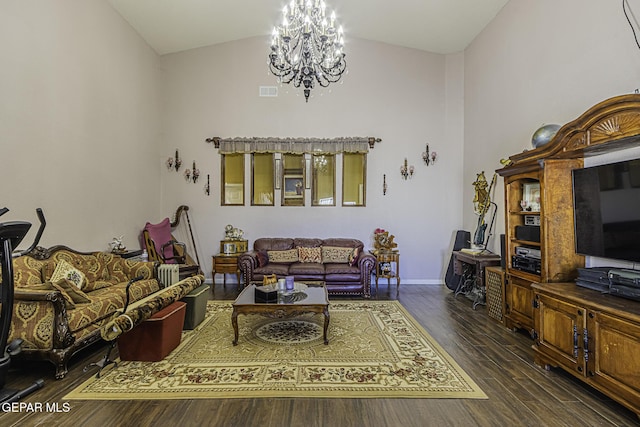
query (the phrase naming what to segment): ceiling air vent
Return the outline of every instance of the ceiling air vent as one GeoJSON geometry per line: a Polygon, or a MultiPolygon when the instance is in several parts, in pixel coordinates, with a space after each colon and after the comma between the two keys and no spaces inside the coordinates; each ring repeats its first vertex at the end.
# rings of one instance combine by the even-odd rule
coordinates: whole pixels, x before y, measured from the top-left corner
{"type": "Polygon", "coordinates": [[[262,97],[277,97],[278,95],[278,90],[277,86],[260,86],[259,89],[259,96],[262,97]]]}

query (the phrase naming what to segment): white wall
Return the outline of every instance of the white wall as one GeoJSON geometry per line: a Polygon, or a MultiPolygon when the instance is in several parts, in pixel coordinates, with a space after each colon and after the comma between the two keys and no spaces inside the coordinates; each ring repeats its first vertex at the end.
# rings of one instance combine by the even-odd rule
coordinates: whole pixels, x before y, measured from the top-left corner
{"type": "MultiPolygon", "coordinates": [[[[210,276],[211,256],[217,252],[227,223],[242,228],[251,245],[256,238],[269,236],[350,237],[361,239],[370,249],[373,230],[381,226],[394,234],[402,256],[401,275],[404,283],[441,282],[454,230],[461,226],[462,199],[459,191],[462,174],[462,106],[463,58],[461,54],[449,57],[362,40],[349,40],[347,48],[348,73],[343,84],[331,85],[331,93],[317,94],[306,103],[300,91],[285,85],[277,98],[258,98],[258,86],[277,84],[267,67],[268,42],[267,38],[252,38],[163,56],[163,153],[156,159],[160,166],[178,148],[187,168],[195,159],[203,177],[196,185],[187,183],[181,174],[165,169],[161,176],[164,216],[170,216],[180,204],[190,205],[189,213],[203,267],[210,276]],[[308,189],[305,207],[252,207],[247,186],[245,207],[220,207],[220,155],[205,139],[212,136],[229,137],[244,136],[311,137],[374,136],[383,140],[368,154],[367,207],[310,207],[308,189]],[[439,155],[436,165],[427,167],[422,163],[421,154],[427,142],[439,155]],[[399,170],[405,156],[415,168],[414,179],[402,181],[399,170]],[[207,197],[203,191],[206,174],[211,174],[211,196],[207,197]],[[382,193],[383,173],[387,176],[388,191],[385,197],[382,193]]],[[[246,183],[251,181],[247,162],[246,183]]],[[[189,239],[186,228],[181,235],[189,239]]]]}
{"type": "Polygon", "coordinates": [[[160,169],[156,161],[160,136],[159,79],[158,56],[107,3],[101,0],[58,0],[54,2],[30,0],[3,0],[0,4],[0,126],[0,205],[12,209],[1,220],[25,220],[36,223],[35,207],[42,207],[49,223],[40,245],[64,244],[79,250],[106,250],[113,236],[124,235],[127,247],[138,248],[137,237],[146,220],[160,211],[159,184],[160,169]]]}
{"type": "MultiPolygon", "coordinates": [[[[640,53],[623,13],[620,2],[567,0],[560,2],[549,0],[511,0],[488,27],[479,35],[465,52],[465,76],[464,211],[465,229],[475,230],[477,218],[473,213],[472,202],[473,194],[471,185],[477,172],[485,169],[488,180],[492,171],[501,167],[499,160],[530,148],[531,135],[543,124],[553,123],[564,124],[576,118],[593,105],[613,96],[632,92],[640,86],[640,53]]],[[[495,199],[499,206],[495,236],[504,232],[504,218],[503,181],[499,178],[495,199]]],[[[492,242],[493,252],[499,252],[499,240],[495,237],[492,242]]],[[[640,4],[631,2],[636,12],[640,14],[640,4]]]]}

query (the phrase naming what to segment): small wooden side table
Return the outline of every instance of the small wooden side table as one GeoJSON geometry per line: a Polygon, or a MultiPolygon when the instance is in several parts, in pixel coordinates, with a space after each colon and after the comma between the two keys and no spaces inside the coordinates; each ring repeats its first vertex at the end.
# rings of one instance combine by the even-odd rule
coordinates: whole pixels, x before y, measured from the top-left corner
{"type": "Polygon", "coordinates": [[[215,285],[215,274],[223,274],[223,285],[226,289],[226,274],[235,274],[237,278],[238,287],[241,283],[240,276],[240,270],[238,266],[238,262],[239,254],[226,254],[220,253],[213,256],[212,259],[212,278],[215,285]]]}
{"type": "Polygon", "coordinates": [[[400,253],[396,251],[375,251],[371,253],[376,257],[376,265],[375,269],[376,281],[376,296],[378,293],[378,282],[379,278],[387,278],[389,287],[392,278],[396,279],[397,288],[397,292],[399,292],[400,282],[400,253]]]}

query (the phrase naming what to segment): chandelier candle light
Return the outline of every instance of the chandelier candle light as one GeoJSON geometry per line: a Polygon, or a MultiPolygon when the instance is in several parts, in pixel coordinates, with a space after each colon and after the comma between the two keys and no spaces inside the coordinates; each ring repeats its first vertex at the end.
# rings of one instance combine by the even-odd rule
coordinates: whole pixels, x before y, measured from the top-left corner
{"type": "Polygon", "coordinates": [[[343,31],[341,26],[337,28],[335,12],[332,12],[328,20],[325,15],[326,5],[323,0],[291,0],[290,4],[284,7],[282,25],[274,27],[269,58],[270,71],[278,78],[279,82],[288,84],[293,83],[295,87],[303,87],[304,94],[306,103],[312,90],[317,82],[321,87],[326,87],[331,83],[338,82],[346,69],[345,55],[342,50],[344,45],[343,31]]]}

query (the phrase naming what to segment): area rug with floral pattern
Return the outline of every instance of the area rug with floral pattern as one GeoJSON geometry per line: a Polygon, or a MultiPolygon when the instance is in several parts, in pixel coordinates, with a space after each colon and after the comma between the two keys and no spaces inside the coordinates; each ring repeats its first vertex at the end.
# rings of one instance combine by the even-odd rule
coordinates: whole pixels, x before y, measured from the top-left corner
{"type": "Polygon", "coordinates": [[[115,367],[104,369],[99,378],[92,377],[67,395],[64,399],[99,400],[285,397],[354,398],[463,398],[484,399],[488,398],[474,382],[397,301],[370,301],[364,302],[330,301],[329,345],[323,344],[323,316],[309,314],[287,319],[275,319],[254,315],[239,315],[239,343],[233,347],[232,308],[230,301],[208,301],[206,318],[195,330],[183,332],[181,344],[166,358],[159,362],[119,361],[115,367]]]}

